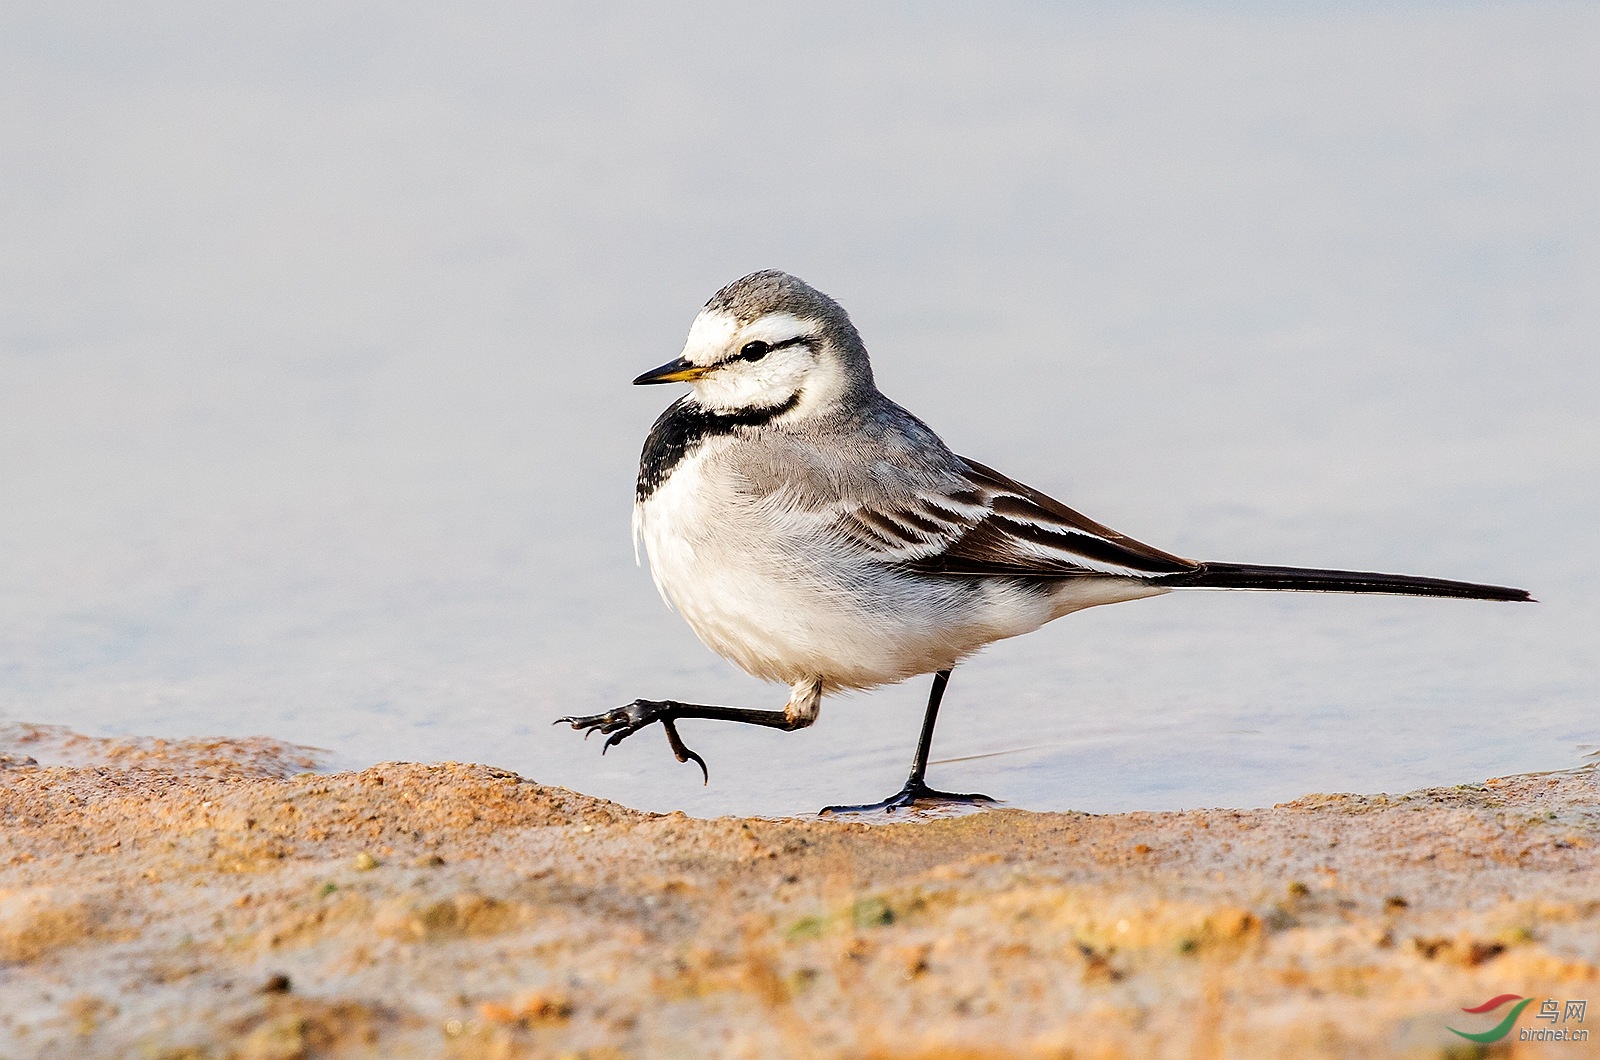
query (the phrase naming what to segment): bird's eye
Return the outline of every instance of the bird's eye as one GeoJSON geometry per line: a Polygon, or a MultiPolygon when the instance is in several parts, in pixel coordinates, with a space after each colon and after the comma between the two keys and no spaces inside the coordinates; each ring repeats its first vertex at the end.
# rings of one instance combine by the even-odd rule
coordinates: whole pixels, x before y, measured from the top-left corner
{"type": "Polygon", "coordinates": [[[742,360],[757,361],[767,355],[771,348],[768,343],[760,340],[756,340],[745,344],[742,348],[739,355],[742,360]]]}

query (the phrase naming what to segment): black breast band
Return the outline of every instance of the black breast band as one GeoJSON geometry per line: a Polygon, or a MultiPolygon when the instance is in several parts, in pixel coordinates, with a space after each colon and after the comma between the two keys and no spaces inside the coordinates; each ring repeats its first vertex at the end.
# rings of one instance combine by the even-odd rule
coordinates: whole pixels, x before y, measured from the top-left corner
{"type": "Polygon", "coordinates": [[[734,413],[722,413],[709,410],[690,400],[690,395],[685,395],[667,408],[653,425],[642,452],[636,490],[637,500],[644,501],[663,483],[678,464],[708,438],[735,433],[737,428],[763,425],[795,407],[798,401],[798,394],[780,405],[742,410],[734,413]]]}

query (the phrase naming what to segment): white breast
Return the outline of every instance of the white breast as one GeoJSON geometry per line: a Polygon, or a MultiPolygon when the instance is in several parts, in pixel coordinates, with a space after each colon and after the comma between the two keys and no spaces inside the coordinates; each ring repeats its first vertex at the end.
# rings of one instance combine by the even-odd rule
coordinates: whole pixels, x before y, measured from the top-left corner
{"type": "Polygon", "coordinates": [[[634,512],[635,541],[643,543],[657,588],[709,647],[756,677],[790,684],[820,678],[828,691],[871,687],[946,668],[993,641],[1031,631],[1060,614],[1101,600],[1068,601],[1063,594],[1032,591],[1006,579],[972,579],[902,574],[814,528],[827,524],[772,497],[752,497],[717,454],[733,439],[713,439],[685,459],[634,512]]]}
{"type": "Polygon", "coordinates": [[[748,504],[707,460],[729,441],[713,438],[681,461],[647,499],[634,505],[635,544],[643,543],[656,587],[668,604],[676,608],[706,645],[757,677],[790,683],[804,679],[782,637],[775,632],[788,603],[780,578],[774,576],[775,559],[767,531],[752,515],[748,504]]]}

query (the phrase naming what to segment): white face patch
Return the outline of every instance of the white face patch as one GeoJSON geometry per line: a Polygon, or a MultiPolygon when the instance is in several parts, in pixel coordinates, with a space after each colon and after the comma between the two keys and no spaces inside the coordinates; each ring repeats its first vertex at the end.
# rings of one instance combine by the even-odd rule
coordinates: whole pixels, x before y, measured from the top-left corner
{"type": "Polygon", "coordinates": [[[720,365],[716,369],[693,383],[701,403],[709,408],[727,412],[756,408],[770,408],[787,404],[809,388],[823,370],[824,360],[812,343],[785,344],[796,338],[813,336],[818,330],[818,324],[787,313],[770,313],[742,327],[725,311],[703,311],[692,325],[684,349],[684,358],[697,365],[720,365]],[[751,360],[740,357],[741,350],[751,342],[764,342],[776,347],[759,359],[751,360]]]}
{"type": "Polygon", "coordinates": [[[738,330],[738,322],[733,316],[723,311],[707,309],[699,313],[691,325],[682,353],[683,358],[696,365],[705,365],[717,362],[725,356],[738,330]]]}

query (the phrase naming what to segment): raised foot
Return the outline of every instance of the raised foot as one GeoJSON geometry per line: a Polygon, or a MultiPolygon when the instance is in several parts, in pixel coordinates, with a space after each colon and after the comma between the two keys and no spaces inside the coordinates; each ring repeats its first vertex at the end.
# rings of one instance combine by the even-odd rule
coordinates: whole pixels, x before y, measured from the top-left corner
{"type": "Polygon", "coordinates": [[[639,699],[631,703],[600,714],[588,716],[568,716],[557,719],[555,724],[568,723],[573,729],[584,731],[586,739],[596,731],[609,736],[602,748],[602,755],[623,740],[651,724],[659,722],[665,732],[671,749],[679,763],[694,761],[702,770],[704,784],[709,782],[709,771],[702,757],[685,745],[677,731],[675,723],[681,705],[673,701],[651,701],[639,699]]]}
{"type": "Polygon", "coordinates": [[[891,813],[901,810],[932,809],[964,805],[971,806],[995,803],[999,800],[983,794],[973,793],[949,793],[930,788],[923,781],[909,781],[897,794],[872,804],[828,806],[819,811],[821,815],[882,812],[891,813]]]}

